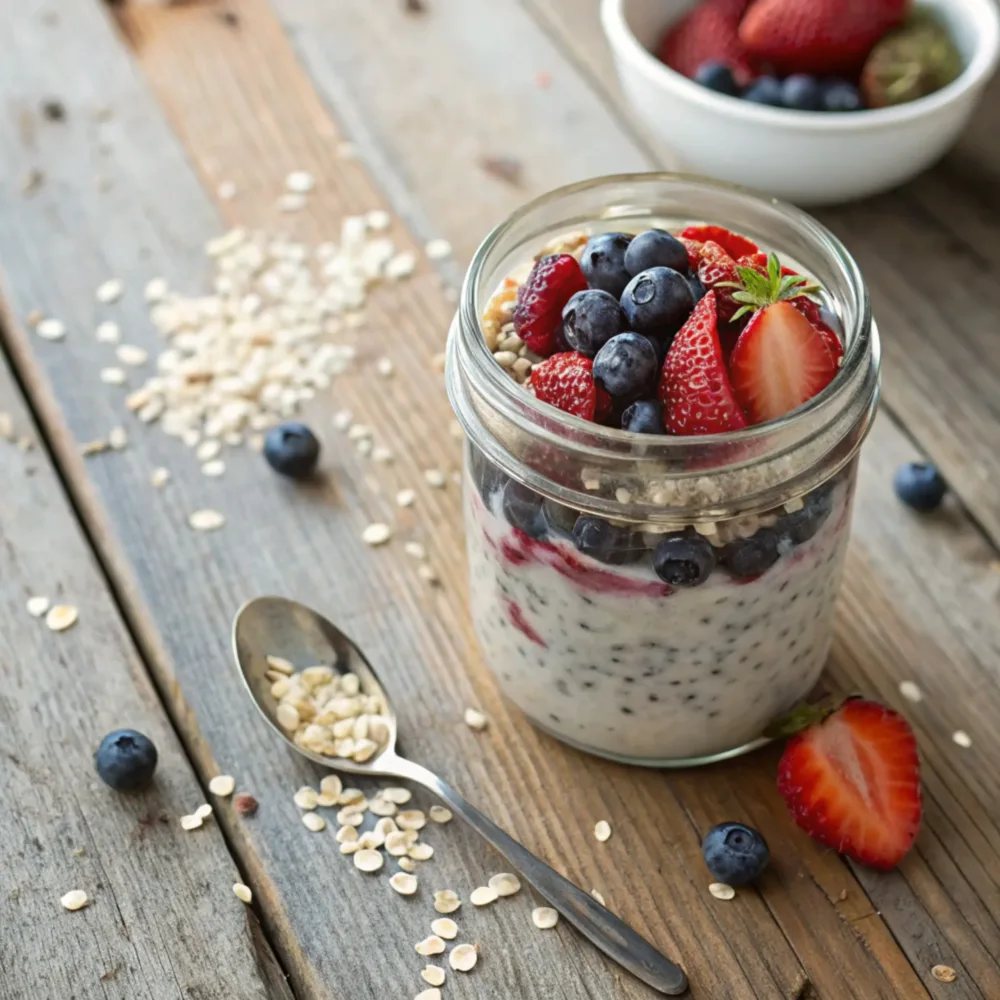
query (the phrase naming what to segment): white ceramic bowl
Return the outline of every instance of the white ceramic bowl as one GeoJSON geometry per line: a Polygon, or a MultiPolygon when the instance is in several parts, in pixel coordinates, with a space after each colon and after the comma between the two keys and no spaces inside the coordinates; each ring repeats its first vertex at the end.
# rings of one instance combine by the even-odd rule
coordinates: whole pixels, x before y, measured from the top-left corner
{"type": "Polygon", "coordinates": [[[833,204],[872,195],[908,181],[940,158],[954,143],[971,116],[1000,57],[1000,17],[995,0],[921,0],[921,6],[934,10],[949,26],[967,65],[961,77],[939,92],[903,106],[853,113],[814,113],[790,111],[740,101],[710,91],[668,68],[652,54],[665,30],[695,4],[695,0],[602,0],[601,17],[625,94],[641,120],[678,155],[687,170],[751,187],[802,204],[833,204]]]}

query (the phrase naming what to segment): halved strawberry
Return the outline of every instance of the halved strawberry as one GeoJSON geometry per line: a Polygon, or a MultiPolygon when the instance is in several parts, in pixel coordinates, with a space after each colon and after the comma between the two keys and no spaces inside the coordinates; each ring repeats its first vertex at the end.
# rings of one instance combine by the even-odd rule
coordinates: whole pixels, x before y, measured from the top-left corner
{"type": "Polygon", "coordinates": [[[577,352],[564,352],[553,355],[533,368],[530,383],[537,398],[573,415],[601,423],[611,413],[613,402],[611,396],[593,381],[593,360],[577,352]]]}
{"type": "Polygon", "coordinates": [[[789,301],[773,303],[757,312],[739,338],[730,358],[730,374],[734,394],[753,425],[776,419],[805,403],[829,384],[837,374],[838,367],[819,330],[789,301]]]}
{"type": "Polygon", "coordinates": [[[824,320],[820,305],[809,297],[800,296],[788,301],[802,313],[817,330],[832,355],[834,363],[839,367],[844,354],[844,349],[840,337],[824,320]]]}
{"type": "Polygon", "coordinates": [[[747,50],[739,38],[740,21],[751,0],[701,0],[692,10],[669,29],[658,46],[657,55],[666,65],[691,79],[705,62],[724,62],[731,68],[738,82],[746,85],[756,74],[754,67],[747,57],[747,50]]]}
{"type": "Polygon", "coordinates": [[[543,257],[536,262],[523,285],[519,288],[513,315],[515,331],[533,352],[547,357],[561,347],[562,311],[573,294],[587,288],[587,282],[577,260],[568,253],[543,257]]]}
{"type": "Polygon", "coordinates": [[[922,804],[919,761],[914,733],[905,718],[890,709],[869,700],[851,699],[819,723],[795,735],[787,745],[778,767],[778,789],[798,825],[814,839],[862,864],[884,871],[895,867],[912,847],[920,827],[922,804]]]}
{"type": "Polygon", "coordinates": [[[758,246],[747,238],[718,225],[692,225],[683,230],[681,237],[703,243],[710,241],[717,243],[733,258],[737,259],[758,253],[758,246]]]}
{"type": "Polygon", "coordinates": [[[685,247],[687,251],[689,267],[693,272],[697,270],[700,260],[701,249],[703,245],[701,241],[692,240],[683,236],[679,236],[678,239],[685,247]]]}
{"type": "Polygon", "coordinates": [[[659,385],[658,395],[665,408],[665,424],[668,432],[677,435],[709,434],[740,430],[747,426],[747,421],[736,400],[726,370],[719,338],[716,294],[710,290],[698,304],[685,325],[677,334],[665,358],[659,385]]]}

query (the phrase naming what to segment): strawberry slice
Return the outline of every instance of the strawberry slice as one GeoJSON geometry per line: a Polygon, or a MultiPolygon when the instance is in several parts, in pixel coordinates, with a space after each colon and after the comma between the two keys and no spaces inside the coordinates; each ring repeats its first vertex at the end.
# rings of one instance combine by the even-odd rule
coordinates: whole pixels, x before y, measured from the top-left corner
{"type": "Polygon", "coordinates": [[[844,355],[844,348],[839,336],[825,321],[819,304],[808,297],[800,296],[788,301],[803,314],[816,329],[831,353],[835,365],[839,368],[841,362],[844,355]]]}
{"type": "Polygon", "coordinates": [[[539,259],[518,291],[513,317],[515,332],[536,354],[546,357],[558,350],[561,344],[562,311],[572,295],[587,288],[587,282],[577,260],[569,254],[556,254],[539,259]]]}
{"type": "Polygon", "coordinates": [[[710,290],[698,304],[687,322],[677,334],[666,356],[662,370],[658,394],[665,408],[665,424],[668,432],[677,435],[709,434],[740,430],[748,425],[736,399],[726,371],[719,338],[716,294],[710,290]]]}
{"type": "Polygon", "coordinates": [[[578,352],[563,352],[553,355],[533,368],[530,381],[530,385],[538,399],[573,415],[592,421],[601,422],[610,415],[613,404],[611,396],[594,382],[592,371],[593,360],[578,352]]]}
{"type": "Polygon", "coordinates": [[[779,763],[778,788],[796,823],[815,840],[863,864],[881,870],[893,869],[912,847],[920,826],[922,807],[919,761],[914,733],[903,716],[877,703],[853,698],[819,723],[791,738],[779,763]]]}
{"type": "Polygon", "coordinates": [[[693,240],[679,235],[678,239],[685,247],[687,251],[689,267],[694,272],[696,272],[700,261],[700,256],[703,244],[699,241],[693,240]]]}
{"type": "Polygon", "coordinates": [[[728,64],[739,83],[746,84],[757,75],[745,47],[739,38],[740,21],[751,0],[702,0],[684,17],[667,31],[658,46],[657,55],[670,68],[690,78],[694,77],[700,67],[707,62],[722,62],[728,64]]]}
{"type": "Polygon", "coordinates": [[[759,310],[740,336],[730,358],[730,373],[734,394],[753,425],[776,419],[805,403],[829,384],[837,374],[837,365],[819,330],[790,302],[781,301],[759,310]]]}
{"type": "Polygon", "coordinates": [[[719,245],[734,259],[738,260],[743,257],[757,254],[759,249],[756,244],[747,238],[722,227],[714,225],[693,225],[686,228],[681,234],[683,238],[703,243],[711,241],[719,245]]]}

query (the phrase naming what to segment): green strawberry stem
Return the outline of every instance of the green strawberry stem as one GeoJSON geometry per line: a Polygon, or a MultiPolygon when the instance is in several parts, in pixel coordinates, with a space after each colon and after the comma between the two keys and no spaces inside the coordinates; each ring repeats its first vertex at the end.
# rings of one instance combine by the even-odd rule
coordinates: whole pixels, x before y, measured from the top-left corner
{"type": "Polygon", "coordinates": [[[844,702],[861,696],[853,693],[846,698],[828,695],[813,703],[801,702],[784,716],[776,720],[764,730],[763,736],[768,739],[776,740],[790,737],[821,722],[842,706],[844,702]]]}
{"type": "Polygon", "coordinates": [[[734,322],[743,316],[778,302],[791,300],[803,296],[815,297],[820,290],[820,286],[810,281],[808,277],[801,275],[783,275],[779,258],[774,252],[768,255],[768,267],[766,275],[760,273],[756,268],[737,265],[736,270],[740,280],[736,282],[720,282],[718,287],[734,288],[732,299],[742,305],[732,318],[734,322]]]}

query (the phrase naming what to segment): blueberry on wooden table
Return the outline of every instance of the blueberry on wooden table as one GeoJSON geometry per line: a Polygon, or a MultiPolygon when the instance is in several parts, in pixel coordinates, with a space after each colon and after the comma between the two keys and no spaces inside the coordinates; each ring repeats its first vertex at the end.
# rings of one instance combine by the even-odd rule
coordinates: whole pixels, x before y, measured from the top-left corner
{"type": "Polygon", "coordinates": [[[600,234],[591,238],[584,247],[580,262],[583,273],[589,286],[609,293],[617,298],[621,296],[631,277],[625,267],[624,255],[632,239],[630,234],[613,232],[600,234]]]}
{"type": "Polygon", "coordinates": [[[756,880],[766,868],[770,859],[769,848],[763,836],[753,828],[739,823],[728,822],[715,825],[704,838],[702,846],[703,857],[710,872],[717,881],[735,887],[746,885],[756,880]]]}
{"type": "Polygon", "coordinates": [[[142,733],[128,729],[113,731],[103,738],[95,754],[95,767],[100,778],[110,787],[118,791],[128,792],[141,790],[150,784],[157,766],[158,754],[152,741],[142,733]]]}
{"type": "Polygon", "coordinates": [[[899,500],[916,510],[927,511],[939,508],[947,491],[947,485],[942,475],[935,466],[925,463],[907,463],[897,470],[894,480],[894,488],[899,500]]]}
{"type": "Polygon", "coordinates": [[[264,456],[271,467],[277,472],[288,477],[300,479],[310,476],[316,467],[320,451],[320,443],[312,431],[301,423],[289,422],[274,427],[267,433],[264,444],[264,456]]]}

